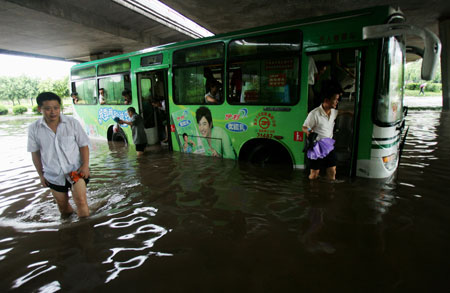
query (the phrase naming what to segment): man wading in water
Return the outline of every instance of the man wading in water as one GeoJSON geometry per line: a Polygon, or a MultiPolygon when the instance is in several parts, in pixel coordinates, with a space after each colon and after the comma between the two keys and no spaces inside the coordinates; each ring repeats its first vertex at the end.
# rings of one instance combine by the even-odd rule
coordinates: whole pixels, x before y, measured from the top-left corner
{"type": "Polygon", "coordinates": [[[27,149],[32,155],[32,161],[39,175],[41,183],[44,187],[49,187],[56,201],[62,216],[67,216],[73,213],[73,209],[68,200],[68,190],[72,188],[72,196],[77,208],[77,213],[79,218],[89,216],[89,208],[87,203],[86,190],[86,185],[89,181],[89,138],[78,121],[73,118],[61,114],[61,100],[59,96],[51,92],[43,92],[36,98],[39,110],[43,116],[29,126],[28,133],[28,142],[27,149]]]}

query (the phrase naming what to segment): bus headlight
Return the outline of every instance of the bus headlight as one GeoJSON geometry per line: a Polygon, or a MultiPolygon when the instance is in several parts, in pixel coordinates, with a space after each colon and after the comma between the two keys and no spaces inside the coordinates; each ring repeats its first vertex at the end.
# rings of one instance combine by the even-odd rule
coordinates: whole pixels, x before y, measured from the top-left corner
{"type": "Polygon", "coordinates": [[[383,157],[382,156],[382,160],[385,166],[388,170],[392,170],[395,169],[397,162],[397,155],[395,154],[391,154],[391,155],[383,157]]]}

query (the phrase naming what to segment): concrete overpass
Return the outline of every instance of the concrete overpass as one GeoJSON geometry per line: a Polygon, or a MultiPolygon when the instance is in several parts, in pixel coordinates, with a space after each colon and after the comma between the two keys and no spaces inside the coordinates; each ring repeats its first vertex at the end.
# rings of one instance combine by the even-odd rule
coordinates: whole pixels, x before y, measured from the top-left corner
{"type": "MultiPolygon", "coordinates": [[[[191,39],[193,35],[169,23],[142,10],[134,0],[79,0],[75,1],[63,0],[0,0],[0,53],[21,54],[65,60],[87,61],[167,43],[191,39]]],[[[400,7],[405,14],[408,23],[427,28],[439,35],[443,44],[441,65],[444,91],[444,107],[448,109],[450,99],[449,92],[450,14],[450,0],[399,0],[395,2],[380,0],[340,0],[332,1],[252,0],[230,1],[216,0],[163,0],[161,1],[215,34],[291,20],[387,4],[400,7]]]]}

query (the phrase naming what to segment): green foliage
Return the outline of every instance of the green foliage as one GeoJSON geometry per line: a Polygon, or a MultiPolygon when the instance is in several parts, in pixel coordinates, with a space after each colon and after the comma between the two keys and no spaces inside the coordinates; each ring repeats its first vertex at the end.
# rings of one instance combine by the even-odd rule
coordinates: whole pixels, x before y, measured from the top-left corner
{"type": "Polygon", "coordinates": [[[427,84],[425,88],[425,91],[437,92],[441,92],[442,90],[442,84],[440,83],[429,83],[431,84],[427,84]]]}
{"type": "Polygon", "coordinates": [[[419,83],[411,82],[413,83],[409,83],[405,85],[405,89],[410,90],[419,90],[420,83],[419,85],[419,83]]]}
{"type": "MultiPolygon", "coordinates": [[[[442,90],[442,84],[440,83],[427,83],[425,89],[425,91],[432,92],[441,92],[442,90]]],[[[420,85],[423,83],[416,83],[412,82],[405,85],[406,90],[415,90],[420,91],[420,85]]]]}
{"type": "Polygon", "coordinates": [[[28,108],[22,105],[18,105],[14,106],[12,110],[15,115],[26,113],[28,110],[28,108]]]}
{"type": "Polygon", "coordinates": [[[34,105],[33,107],[32,105],[32,112],[36,114],[40,114],[39,110],[38,109],[38,105],[34,105]]]}
{"type": "MultiPolygon", "coordinates": [[[[421,73],[422,59],[419,59],[419,60],[406,64],[405,73],[405,79],[408,83],[411,82],[419,83],[420,84],[424,82],[421,78],[421,73]]],[[[440,62],[438,62],[434,79],[429,82],[436,83],[440,83],[442,82],[441,77],[441,71],[440,62]]]]}
{"type": "Polygon", "coordinates": [[[62,98],[66,97],[70,95],[69,83],[68,76],[60,80],[54,80],[50,79],[42,80],[38,78],[23,76],[16,77],[0,76],[0,100],[9,100],[13,105],[20,104],[20,101],[26,100],[30,101],[31,105],[34,105],[36,96],[41,92],[48,91],[54,92],[62,98]]]}
{"type": "Polygon", "coordinates": [[[0,105],[0,115],[6,115],[8,112],[8,108],[2,105],[0,105]]]}

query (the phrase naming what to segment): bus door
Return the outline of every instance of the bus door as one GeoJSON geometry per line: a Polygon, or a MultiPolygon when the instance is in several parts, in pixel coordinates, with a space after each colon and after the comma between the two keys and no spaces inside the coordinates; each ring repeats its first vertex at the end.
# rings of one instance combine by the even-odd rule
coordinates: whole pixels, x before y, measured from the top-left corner
{"type": "Polygon", "coordinates": [[[360,73],[361,51],[354,49],[341,49],[329,51],[319,52],[309,55],[310,71],[310,76],[308,98],[308,112],[321,104],[321,88],[323,81],[330,79],[337,81],[341,86],[343,90],[343,94],[340,99],[338,107],[339,113],[335,123],[334,135],[337,160],[337,165],[340,174],[354,175],[356,167],[356,146],[357,122],[360,94],[360,73]]]}
{"type": "Polygon", "coordinates": [[[144,125],[149,144],[156,144],[160,142],[167,142],[170,138],[167,129],[167,108],[168,103],[167,86],[167,70],[154,70],[152,71],[142,72],[137,74],[140,113],[142,114],[144,121],[144,125]]]}

